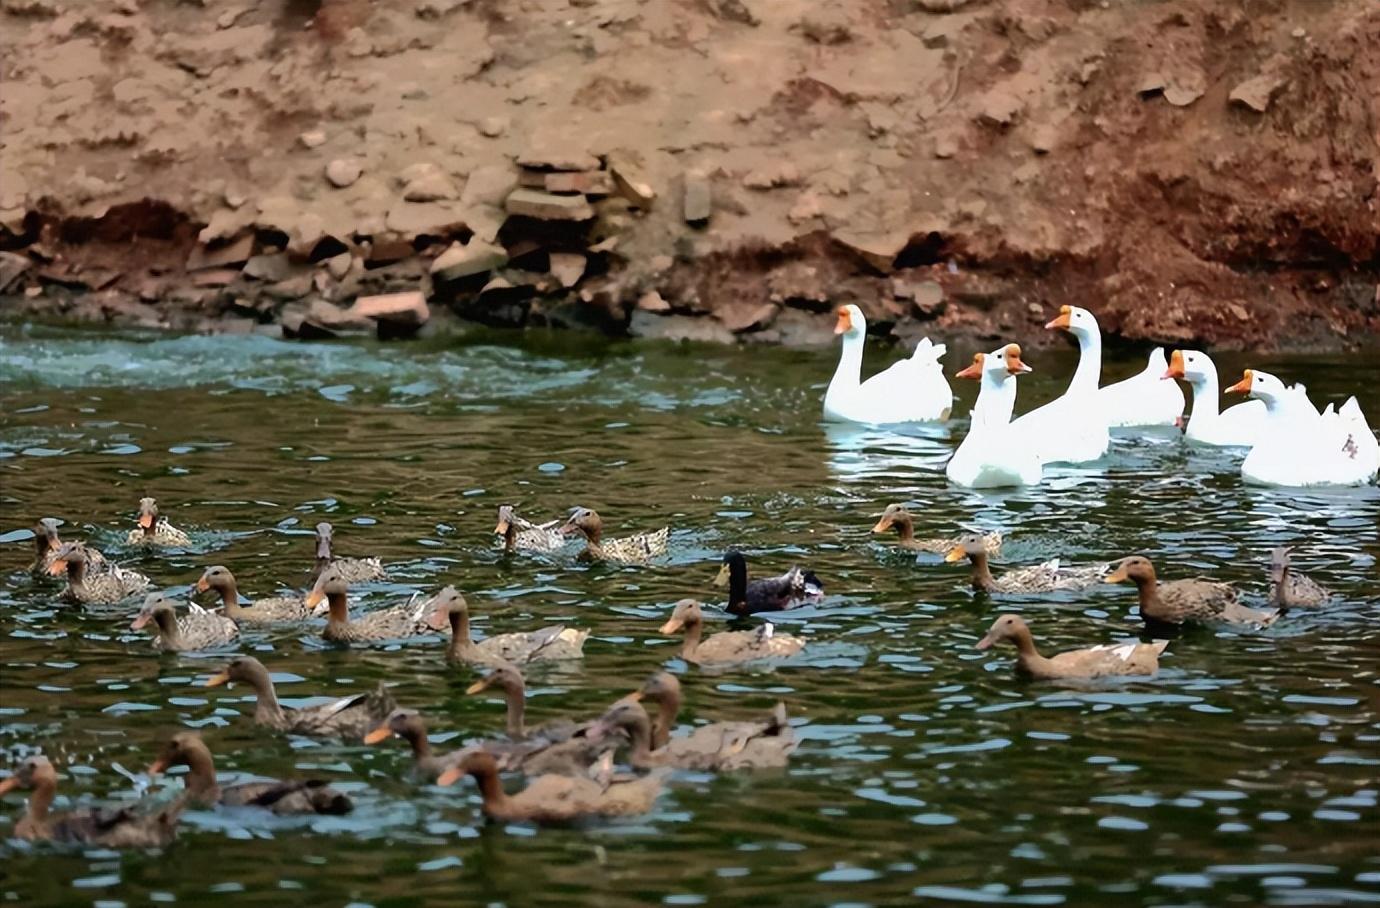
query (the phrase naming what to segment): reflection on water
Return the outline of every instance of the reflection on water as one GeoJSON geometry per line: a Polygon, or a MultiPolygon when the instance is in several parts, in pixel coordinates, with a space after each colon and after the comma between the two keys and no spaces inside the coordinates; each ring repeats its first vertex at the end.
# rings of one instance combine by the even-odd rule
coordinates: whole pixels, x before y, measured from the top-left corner
{"type": "MultiPolygon", "coordinates": [[[[351,817],[287,820],[240,812],[195,811],[167,857],[5,845],[0,894],[21,905],[274,904],[298,897],[314,904],[601,903],[932,904],[1344,904],[1380,901],[1377,794],[1380,790],[1380,603],[1376,596],[1380,489],[1287,491],[1242,487],[1231,453],[1185,448],[1171,436],[1118,433],[1103,465],[1054,469],[1040,488],[978,492],[947,487],[942,462],[965,428],[895,433],[819,423],[819,403],[833,354],[645,345],[531,335],[520,348],[500,334],[457,345],[288,344],[266,340],[107,336],[9,328],[4,330],[0,571],[0,765],[41,747],[63,769],[61,807],[136,796],[148,785],[141,773],[162,737],[183,726],[203,730],[226,780],[308,773],[325,776],[357,802],[351,817]],[[591,715],[662,663],[683,676],[689,720],[752,715],[785,698],[804,742],[789,770],[742,777],[683,774],[649,817],[566,831],[478,823],[473,786],[443,789],[408,782],[403,748],[267,736],[250,725],[248,691],[201,686],[220,658],[155,655],[124,609],[67,609],[25,575],[32,519],[50,513],[181,594],[211,560],[231,566],[249,596],[299,586],[311,564],[311,526],[329,518],[342,554],[378,554],[393,568],[390,581],[359,592],[354,608],[370,609],[453,582],[466,593],[484,634],[563,621],[592,629],[585,662],[532,675],[528,720],[591,715]],[[1193,633],[1172,644],[1159,679],[1089,685],[1016,683],[1010,649],[978,653],[973,645],[1000,611],[1023,613],[1048,652],[1134,635],[1133,595],[1122,588],[987,600],[968,591],[964,569],[888,547],[869,530],[890,501],[909,503],[921,535],[950,534],[960,524],[1006,531],[1005,564],[1056,556],[1090,562],[1137,550],[1153,556],[1165,576],[1209,574],[1235,582],[1258,605],[1269,547],[1291,542],[1298,562],[1340,594],[1338,606],[1255,633],[1193,633]],[[742,546],[755,573],[808,563],[826,582],[825,604],[780,619],[811,645],[799,662],[712,673],[685,665],[655,629],[677,598],[716,595],[709,582],[725,546],[742,546]],[[599,508],[612,534],[672,525],[671,554],[646,567],[589,565],[567,554],[504,559],[487,535],[502,502],[545,520],[577,504],[599,508]],[[154,558],[121,543],[144,493],[193,534],[193,549],[154,558]]],[[[471,675],[441,662],[439,641],[344,652],[320,648],[310,631],[250,630],[242,644],[271,668],[283,699],[294,706],[390,680],[400,701],[426,712],[440,748],[501,728],[501,704],[463,694],[471,675]]],[[[1372,357],[1259,362],[1329,403],[1357,391],[1376,425],[1380,364],[1372,357]]],[[[1047,353],[1021,390],[1021,410],[1059,393],[1073,358],[1047,353]]],[[[1,834],[21,808],[19,796],[5,799],[1,834]]],[[[955,381],[961,417],[977,389],[955,381]]]]}

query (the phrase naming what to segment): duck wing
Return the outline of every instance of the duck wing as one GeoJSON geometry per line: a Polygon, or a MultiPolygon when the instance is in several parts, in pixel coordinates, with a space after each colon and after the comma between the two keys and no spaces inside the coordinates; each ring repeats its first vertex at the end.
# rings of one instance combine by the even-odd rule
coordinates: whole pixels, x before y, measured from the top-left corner
{"type": "Polygon", "coordinates": [[[332,560],[331,565],[339,571],[347,584],[353,585],[386,579],[387,573],[379,558],[375,557],[365,558],[338,558],[332,560]]]}
{"type": "Polygon", "coordinates": [[[222,789],[220,803],[230,806],[250,806],[264,808],[280,815],[316,814],[327,815],[344,815],[353,811],[353,803],[347,796],[332,788],[324,780],[308,779],[287,781],[256,781],[229,786],[222,789]]]}
{"type": "Polygon", "coordinates": [[[519,665],[535,661],[547,661],[582,657],[584,644],[589,632],[560,625],[553,625],[529,632],[516,632],[492,636],[475,645],[486,658],[497,658],[519,665]]]}

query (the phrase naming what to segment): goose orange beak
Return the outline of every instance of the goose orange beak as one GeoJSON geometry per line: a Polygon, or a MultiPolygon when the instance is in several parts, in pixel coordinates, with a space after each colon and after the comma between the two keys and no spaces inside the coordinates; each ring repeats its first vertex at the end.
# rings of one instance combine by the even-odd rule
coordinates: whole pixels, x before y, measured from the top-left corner
{"type": "Polygon", "coordinates": [[[973,358],[973,362],[969,365],[955,374],[955,378],[961,378],[977,380],[981,379],[985,354],[981,353],[976,353],[973,358]]]}
{"type": "Polygon", "coordinates": [[[19,780],[17,776],[11,776],[0,781],[0,797],[19,787],[19,780]]]}
{"type": "Polygon", "coordinates": [[[663,635],[670,635],[679,632],[684,626],[684,620],[679,618],[672,618],[666,622],[660,627],[659,632],[663,635]]]}
{"type": "Polygon", "coordinates": [[[444,787],[452,785],[461,778],[464,773],[460,767],[453,766],[443,771],[437,778],[437,784],[444,787]]]}
{"type": "Polygon", "coordinates": [[[851,315],[846,307],[840,307],[837,311],[838,318],[834,332],[837,335],[845,333],[852,329],[851,315]]]}
{"type": "Polygon", "coordinates": [[[1021,357],[1021,350],[1018,344],[1012,344],[1007,347],[1004,356],[1008,373],[1011,375],[1029,373],[1033,371],[1031,367],[1024,363],[1021,357]]]}
{"type": "Polygon", "coordinates": [[[367,733],[363,740],[365,744],[373,745],[388,739],[392,736],[392,731],[386,724],[378,727],[367,733]]]}
{"type": "Polygon", "coordinates": [[[230,681],[230,677],[228,671],[223,671],[210,677],[204,683],[204,687],[216,687],[228,684],[230,681]]]}
{"type": "Polygon", "coordinates": [[[883,533],[890,529],[894,523],[894,519],[889,516],[883,516],[874,526],[871,532],[875,534],[883,533]]]}
{"type": "Polygon", "coordinates": [[[946,563],[953,563],[961,560],[966,556],[966,552],[963,546],[956,545],[949,550],[944,559],[946,563]]]}
{"type": "Polygon", "coordinates": [[[1246,369],[1243,374],[1242,380],[1226,389],[1226,393],[1234,393],[1247,394],[1251,389],[1253,381],[1253,373],[1251,369],[1246,369]]]}
{"type": "Polygon", "coordinates": [[[1071,307],[1066,305],[1061,307],[1059,315],[1045,324],[1045,329],[1069,329],[1071,322],[1071,307]]]}
{"type": "Polygon", "coordinates": [[[1185,377],[1184,359],[1182,351],[1174,350],[1171,355],[1167,370],[1166,370],[1161,379],[1181,379],[1185,377]]]}

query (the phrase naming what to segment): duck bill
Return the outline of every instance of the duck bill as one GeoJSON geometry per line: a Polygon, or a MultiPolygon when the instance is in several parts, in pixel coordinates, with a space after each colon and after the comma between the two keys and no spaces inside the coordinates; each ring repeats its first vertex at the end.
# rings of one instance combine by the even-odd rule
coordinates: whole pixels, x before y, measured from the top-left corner
{"type": "Polygon", "coordinates": [[[641,690],[629,693],[620,699],[632,702],[639,702],[644,699],[644,694],[641,690]]]}
{"type": "Polygon", "coordinates": [[[427,617],[426,622],[429,628],[433,630],[442,631],[446,629],[448,622],[448,613],[443,609],[439,607],[433,607],[427,617]]]}
{"type": "Polygon", "coordinates": [[[377,744],[388,739],[392,736],[392,731],[386,724],[373,729],[364,736],[363,743],[370,745],[377,744]]]}
{"type": "Polygon", "coordinates": [[[883,516],[874,526],[870,532],[877,534],[883,533],[889,530],[893,525],[894,521],[892,517],[888,516],[883,516]]]}
{"type": "Polygon", "coordinates": [[[1047,330],[1060,329],[1068,329],[1071,324],[1071,308],[1065,305],[1058,316],[1046,323],[1045,327],[1047,330]]]}
{"type": "Polygon", "coordinates": [[[490,683],[487,677],[479,680],[471,684],[465,691],[466,695],[475,695],[487,689],[490,683]]]}
{"type": "Polygon", "coordinates": [[[660,627],[659,632],[663,635],[669,635],[677,633],[684,627],[684,623],[683,619],[673,618],[666,622],[660,627]]]}
{"type": "Polygon", "coordinates": [[[167,759],[160,757],[147,768],[146,774],[150,776],[155,776],[160,774],[168,769],[169,763],[167,759]]]}
{"type": "Polygon", "coordinates": [[[311,592],[308,593],[304,600],[304,604],[309,608],[315,609],[325,598],[324,592],[318,588],[314,588],[311,592]]]}
{"type": "Polygon", "coordinates": [[[973,363],[956,373],[954,377],[966,379],[980,380],[982,375],[982,367],[977,363],[973,363]]]}
{"type": "Polygon", "coordinates": [[[152,513],[147,511],[142,511],[138,517],[138,525],[145,530],[151,529],[154,524],[154,518],[152,513]]]}
{"type": "Polygon", "coordinates": [[[437,785],[444,787],[452,785],[460,779],[464,772],[459,766],[453,766],[443,771],[437,778],[437,785]]]}
{"type": "Polygon", "coordinates": [[[7,794],[19,787],[20,782],[17,776],[11,776],[0,781],[0,796],[7,794]]]}
{"type": "Polygon", "coordinates": [[[130,625],[130,630],[138,630],[144,628],[150,620],[152,616],[151,613],[142,613],[136,617],[130,625]]]}
{"type": "Polygon", "coordinates": [[[505,536],[508,534],[510,527],[510,522],[503,520],[498,522],[494,530],[494,535],[505,536]]]}
{"type": "Polygon", "coordinates": [[[204,593],[210,589],[210,584],[204,576],[197,581],[196,588],[197,592],[204,593]]]}
{"type": "Polygon", "coordinates": [[[991,634],[986,634],[976,645],[976,649],[981,650],[988,650],[995,642],[995,640],[991,634]]]}
{"type": "Polygon", "coordinates": [[[834,332],[835,336],[849,332],[852,328],[851,316],[846,308],[840,308],[837,313],[838,317],[834,332]]]}
{"type": "Polygon", "coordinates": [[[1110,574],[1103,578],[1103,582],[1110,583],[1120,583],[1128,580],[1129,576],[1124,566],[1119,566],[1110,574]]]}
{"type": "Polygon", "coordinates": [[[67,560],[56,560],[49,566],[48,573],[53,576],[59,576],[65,572],[67,567],[67,560]]]}
{"type": "Polygon", "coordinates": [[[1247,394],[1250,392],[1253,380],[1253,376],[1252,371],[1248,369],[1243,374],[1243,378],[1235,384],[1225,389],[1225,393],[1232,393],[1247,394]]]}
{"type": "Polygon", "coordinates": [[[949,550],[944,559],[946,563],[954,563],[963,559],[966,554],[965,549],[961,546],[955,546],[949,550]]]}
{"type": "Polygon", "coordinates": [[[222,671],[207,679],[204,683],[204,687],[216,687],[225,685],[230,682],[230,677],[228,671],[222,671]]]}
{"type": "Polygon", "coordinates": [[[728,565],[724,563],[712,581],[712,585],[720,587],[727,585],[730,579],[730,569],[728,565]]]}

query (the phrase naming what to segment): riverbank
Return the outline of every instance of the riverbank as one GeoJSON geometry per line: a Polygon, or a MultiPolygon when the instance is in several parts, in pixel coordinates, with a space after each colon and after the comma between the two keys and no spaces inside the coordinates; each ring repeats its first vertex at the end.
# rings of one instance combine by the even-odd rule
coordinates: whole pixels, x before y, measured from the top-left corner
{"type": "Polygon", "coordinates": [[[359,0],[156,6],[121,0],[7,0],[0,8],[8,35],[0,212],[0,293],[10,316],[320,338],[357,331],[404,337],[454,319],[491,325],[578,327],[618,335],[810,345],[830,342],[834,305],[857,303],[878,335],[1047,339],[1039,327],[1064,302],[1092,307],[1113,340],[1242,349],[1354,350],[1374,346],[1380,333],[1380,216],[1376,209],[1380,80],[1380,8],[1356,3],[1079,3],[931,0],[837,12],[801,0],[500,5],[472,0],[421,0],[382,7],[359,0]]]}

